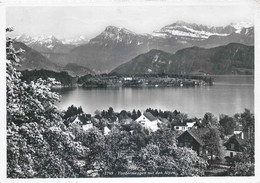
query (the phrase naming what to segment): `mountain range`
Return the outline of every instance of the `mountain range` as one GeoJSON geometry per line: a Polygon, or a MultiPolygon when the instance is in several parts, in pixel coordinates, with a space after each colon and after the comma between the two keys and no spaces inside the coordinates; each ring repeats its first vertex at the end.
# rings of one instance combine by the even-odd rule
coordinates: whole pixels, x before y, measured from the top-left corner
{"type": "Polygon", "coordinates": [[[63,67],[58,65],[54,63],[37,51],[29,47],[23,43],[15,41],[14,44],[15,49],[20,49],[20,48],[25,51],[22,55],[22,57],[19,68],[18,66],[17,69],[20,70],[39,70],[43,69],[53,71],[59,72],[61,71],[65,71],[72,76],[82,76],[87,74],[91,74],[95,73],[91,70],[83,66],[78,65],[74,63],[69,63],[63,67]]]}
{"type": "Polygon", "coordinates": [[[47,58],[45,57],[37,51],[33,49],[25,44],[20,42],[14,42],[14,48],[18,50],[19,49],[21,49],[25,51],[22,55],[22,58],[20,62],[20,67],[17,69],[22,70],[31,69],[31,70],[35,69],[36,70],[43,69],[56,71],[61,70],[61,67],[51,61],[47,58]]]}
{"type": "Polygon", "coordinates": [[[32,37],[24,34],[15,38],[17,42],[22,42],[33,49],[41,53],[46,53],[50,52],[57,53],[68,53],[72,47],[73,46],[69,45],[63,44],[63,42],[52,35],[49,36],[43,35],[36,37],[32,37]]]}
{"type": "Polygon", "coordinates": [[[146,53],[154,49],[159,50],[173,54],[177,51],[186,48],[195,46],[203,48],[210,48],[228,44],[231,43],[241,43],[249,46],[254,44],[254,28],[252,24],[248,23],[231,24],[224,27],[210,27],[203,25],[192,24],[181,21],[178,21],[174,23],[163,27],[159,30],[154,31],[150,34],[138,34],[124,28],[112,26],[107,26],[104,31],[92,39],[88,40],[83,38],[84,37],[78,39],[84,42],[72,45],[73,41],[60,40],[53,36],[41,36],[37,38],[32,38],[28,36],[24,35],[17,37],[16,40],[24,43],[28,46],[37,51],[49,60],[61,67],[65,67],[68,63],[72,63],[83,66],[98,73],[99,72],[110,72],[115,68],[141,54],[146,53]]]}
{"type": "Polygon", "coordinates": [[[124,74],[136,75],[137,74],[159,74],[163,73],[170,74],[253,74],[254,66],[254,46],[247,46],[242,44],[236,43],[230,43],[230,44],[213,48],[205,49],[207,48],[192,47],[183,49],[178,51],[174,54],[172,54],[159,50],[154,49],[144,54],[139,55],[130,61],[114,69],[111,73],[124,74]]]}
{"type": "Polygon", "coordinates": [[[254,26],[252,25],[254,24],[244,22],[236,23],[238,24],[233,24],[233,23],[227,26],[223,27],[209,27],[204,25],[190,24],[182,21],[178,21],[170,25],[168,25],[162,28],[159,31],[155,31],[151,34],[154,36],[166,37],[171,36],[169,37],[176,36],[180,36],[185,37],[191,39],[199,39],[204,40],[202,39],[207,39],[211,36],[227,36],[233,33],[241,34],[239,33],[241,33],[243,29],[248,29],[254,26]]]}

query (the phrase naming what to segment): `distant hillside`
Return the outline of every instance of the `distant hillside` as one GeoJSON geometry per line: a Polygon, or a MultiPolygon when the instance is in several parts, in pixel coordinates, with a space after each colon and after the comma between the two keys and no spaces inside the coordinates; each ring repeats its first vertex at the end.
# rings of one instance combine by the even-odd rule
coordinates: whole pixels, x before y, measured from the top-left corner
{"type": "Polygon", "coordinates": [[[16,69],[21,70],[41,70],[41,69],[60,72],[65,71],[72,76],[81,76],[89,74],[93,74],[94,72],[88,68],[74,63],[69,63],[63,67],[54,63],[49,59],[47,58],[37,51],[27,46],[23,43],[19,42],[14,42],[14,46],[16,50],[22,49],[25,51],[22,55],[22,59],[20,63],[20,66],[16,69]]]}
{"type": "Polygon", "coordinates": [[[21,66],[17,69],[21,70],[30,69],[30,70],[37,69],[35,70],[43,69],[55,71],[57,71],[61,70],[61,67],[51,61],[42,55],[37,51],[27,46],[23,43],[19,42],[16,42],[15,41],[14,46],[16,50],[22,49],[26,52],[23,54],[22,53],[22,58],[23,58],[20,63],[21,66]]]}
{"type": "Polygon", "coordinates": [[[64,68],[63,66],[63,71],[65,71],[69,73],[70,75],[75,76],[81,76],[89,74],[94,74],[94,72],[88,68],[74,63],[68,63],[64,68]]]}
{"type": "Polygon", "coordinates": [[[43,70],[33,70],[29,71],[27,70],[21,71],[22,73],[22,80],[25,81],[29,82],[34,81],[40,78],[44,79],[45,80],[49,78],[55,78],[57,82],[58,81],[62,83],[61,84],[65,86],[69,86],[76,83],[77,79],[71,76],[66,72],[57,72],[41,69],[43,70]]]}
{"type": "Polygon", "coordinates": [[[253,74],[254,70],[254,46],[247,46],[242,44],[236,43],[230,43],[230,44],[213,48],[208,49],[196,47],[186,48],[178,51],[174,54],[172,54],[162,51],[154,49],[144,54],[139,55],[130,61],[114,69],[111,73],[126,74],[157,74],[161,73],[172,74],[191,74],[196,73],[219,74],[253,74]]]}

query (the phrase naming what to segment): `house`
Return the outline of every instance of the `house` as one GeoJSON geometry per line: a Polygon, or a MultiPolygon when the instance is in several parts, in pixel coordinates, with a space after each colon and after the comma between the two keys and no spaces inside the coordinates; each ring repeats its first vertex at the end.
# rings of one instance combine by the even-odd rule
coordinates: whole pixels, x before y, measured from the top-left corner
{"type": "Polygon", "coordinates": [[[130,124],[133,120],[130,118],[126,118],[128,119],[122,119],[120,122],[123,124],[130,124]]]}
{"type": "Polygon", "coordinates": [[[195,120],[195,123],[194,123],[192,128],[196,129],[203,128],[202,120],[200,119],[195,120]]]}
{"type": "Polygon", "coordinates": [[[166,124],[170,123],[169,122],[169,120],[165,118],[161,118],[160,116],[160,119],[159,117],[160,121],[166,124]]]}
{"type": "Polygon", "coordinates": [[[224,145],[226,148],[226,157],[232,157],[238,154],[242,153],[243,149],[246,144],[247,141],[250,140],[254,139],[254,125],[252,124],[244,126],[240,125],[236,126],[235,131],[234,129],[234,133],[224,144],[224,145]]]}
{"type": "Polygon", "coordinates": [[[245,141],[243,137],[243,133],[239,134],[235,134],[230,137],[224,144],[224,145],[226,148],[226,156],[228,157],[232,157],[240,153],[242,153],[243,147],[245,145],[245,141]]]}
{"type": "Polygon", "coordinates": [[[81,116],[76,116],[74,120],[73,118],[73,122],[72,120],[71,124],[75,124],[82,125],[83,123],[81,118],[79,117],[81,116]]]}
{"type": "Polygon", "coordinates": [[[107,126],[105,126],[103,131],[104,133],[104,135],[108,135],[111,131],[107,126]]]}
{"type": "Polygon", "coordinates": [[[76,116],[74,120],[72,121],[71,125],[79,125],[84,129],[82,130],[86,131],[94,127],[93,123],[91,121],[87,121],[87,119],[83,116],[76,116]]]}
{"type": "Polygon", "coordinates": [[[187,121],[186,123],[188,127],[188,129],[191,129],[194,125],[196,122],[197,121],[187,121]]]}
{"type": "Polygon", "coordinates": [[[71,116],[70,123],[75,124],[84,125],[92,122],[89,120],[92,120],[85,115],[79,114],[81,115],[79,115],[72,117],[71,116]]]}
{"type": "Polygon", "coordinates": [[[134,79],[131,77],[126,77],[125,76],[124,81],[132,81],[134,79]]]}
{"type": "Polygon", "coordinates": [[[174,126],[174,130],[179,131],[184,131],[188,130],[188,125],[185,123],[177,122],[179,123],[175,123],[174,126]]]}
{"type": "Polygon", "coordinates": [[[159,130],[158,129],[158,123],[162,123],[162,121],[154,116],[149,112],[145,112],[143,113],[142,113],[140,117],[136,119],[136,122],[140,123],[140,124],[146,128],[151,129],[153,131],[159,130]]]}
{"type": "Polygon", "coordinates": [[[187,147],[192,149],[197,152],[197,153],[199,156],[207,154],[206,145],[201,137],[201,133],[198,133],[198,130],[191,129],[193,130],[188,130],[184,132],[177,138],[178,142],[178,146],[181,147],[187,147]]]}
{"type": "Polygon", "coordinates": [[[90,129],[94,127],[92,123],[87,123],[89,124],[82,125],[82,127],[84,131],[88,131],[90,129]]]}
{"type": "Polygon", "coordinates": [[[187,121],[185,122],[178,122],[173,125],[174,126],[174,130],[179,131],[184,131],[188,130],[192,128],[196,122],[197,121],[187,121]]]}
{"type": "Polygon", "coordinates": [[[243,132],[243,126],[241,125],[237,125],[235,129],[234,130],[234,134],[239,134],[243,132]]]}

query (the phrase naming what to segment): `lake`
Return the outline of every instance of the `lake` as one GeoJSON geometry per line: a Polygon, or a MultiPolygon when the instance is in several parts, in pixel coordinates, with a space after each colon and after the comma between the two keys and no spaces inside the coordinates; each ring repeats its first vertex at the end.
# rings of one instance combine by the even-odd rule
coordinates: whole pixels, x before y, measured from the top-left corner
{"type": "Polygon", "coordinates": [[[142,111],[149,108],[174,111],[175,110],[188,114],[189,117],[195,117],[202,118],[206,112],[210,112],[217,116],[220,114],[224,114],[233,115],[237,113],[243,112],[245,108],[249,109],[254,112],[254,76],[214,76],[214,86],[204,86],[185,88],[174,88],[170,87],[160,88],[117,88],[97,89],[71,88],[62,88],[58,90],[62,97],[60,102],[56,104],[60,109],[66,109],[71,105],[78,106],[82,106],[84,112],[93,114],[97,110],[106,110],[110,107],[113,107],[114,111],[119,112],[122,110],[132,111],[134,109],[142,111]]]}

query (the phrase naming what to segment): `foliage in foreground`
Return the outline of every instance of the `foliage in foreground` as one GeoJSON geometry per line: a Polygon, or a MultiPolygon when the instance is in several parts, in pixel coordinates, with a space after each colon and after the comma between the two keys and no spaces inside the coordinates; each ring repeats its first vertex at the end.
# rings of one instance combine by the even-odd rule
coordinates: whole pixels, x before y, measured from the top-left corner
{"type": "MultiPolygon", "coordinates": [[[[63,123],[59,112],[54,104],[59,98],[57,94],[51,91],[51,86],[57,83],[51,79],[45,80],[39,79],[36,81],[28,84],[20,80],[21,74],[14,69],[19,63],[19,58],[18,56],[22,54],[22,50],[17,51],[12,47],[13,39],[7,38],[6,44],[7,58],[6,62],[7,99],[7,176],[12,178],[35,177],[75,177],[78,175],[77,170],[78,169],[77,162],[77,158],[85,156],[85,147],[80,144],[82,143],[73,141],[73,138],[63,123]]],[[[6,31],[12,31],[9,27],[6,31]]]]}

